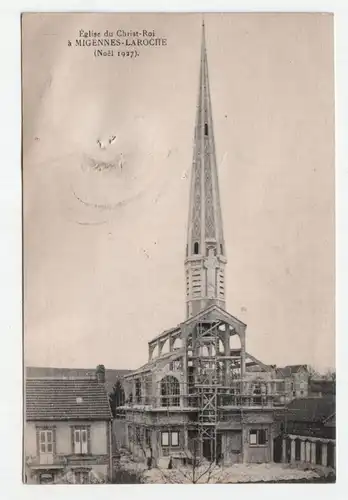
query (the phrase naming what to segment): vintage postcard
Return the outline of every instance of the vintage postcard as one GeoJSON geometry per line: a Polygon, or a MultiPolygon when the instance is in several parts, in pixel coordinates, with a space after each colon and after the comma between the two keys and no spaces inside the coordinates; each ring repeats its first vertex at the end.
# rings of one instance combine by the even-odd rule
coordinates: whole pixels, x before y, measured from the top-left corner
{"type": "Polygon", "coordinates": [[[22,81],[24,356],[24,426],[23,481],[28,484],[171,483],[336,482],[335,395],[335,274],[334,51],[333,14],[324,13],[205,13],[177,14],[27,13],[22,15],[22,81]]]}

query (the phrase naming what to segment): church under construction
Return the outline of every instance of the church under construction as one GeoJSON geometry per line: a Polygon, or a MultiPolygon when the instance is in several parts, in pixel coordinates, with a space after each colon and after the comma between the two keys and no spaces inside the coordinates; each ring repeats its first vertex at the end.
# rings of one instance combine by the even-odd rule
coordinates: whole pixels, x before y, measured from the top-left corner
{"type": "Polygon", "coordinates": [[[186,320],[177,326],[162,333],[148,343],[148,363],[123,378],[125,397],[124,411],[127,446],[135,457],[151,456],[155,464],[161,457],[169,457],[177,461],[185,461],[194,455],[226,465],[239,462],[260,463],[273,461],[273,444],[275,433],[275,411],[282,407],[283,401],[278,382],[270,368],[259,361],[246,351],[246,324],[227,312],[225,305],[225,267],[227,263],[221,211],[206,49],[205,34],[203,25],[198,101],[194,137],[194,151],[191,180],[185,267],[186,285],[186,320]]]}

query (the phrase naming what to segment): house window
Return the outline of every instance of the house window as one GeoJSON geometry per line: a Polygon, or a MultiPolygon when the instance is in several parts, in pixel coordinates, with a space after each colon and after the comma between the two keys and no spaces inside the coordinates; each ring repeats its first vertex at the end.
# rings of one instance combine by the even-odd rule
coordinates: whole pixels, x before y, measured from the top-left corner
{"type": "Polygon", "coordinates": [[[179,434],[178,430],[173,432],[162,432],[161,435],[161,440],[162,446],[166,447],[169,446],[176,447],[174,446],[179,446],[179,434]]]}
{"type": "Polygon", "coordinates": [[[266,445],[268,441],[267,436],[267,430],[265,429],[251,429],[249,435],[249,444],[252,446],[259,446],[266,445]]]}
{"type": "Polygon", "coordinates": [[[171,446],[178,446],[179,444],[179,433],[177,432],[171,432],[171,446]]]}
{"type": "Polygon", "coordinates": [[[162,446],[169,446],[169,433],[167,432],[162,432],[162,438],[161,440],[162,446]]]}
{"type": "Polygon", "coordinates": [[[76,454],[87,454],[88,452],[88,445],[87,428],[86,428],[80,427],[82,428],[77,428],[73,429],[73,453],[76,454]]]}
{"type": "Polygon", "coordinates": [[[40,430],[39,435],[39,445],[40,453],[53,453],[53,431],[51,430],[40,430]]]}
{"type": "Polygon", "coordinates": [[[74,474],[74,483],[77,484],[89,484],[89,472],[87,471],[75,471],[74,474]]]}

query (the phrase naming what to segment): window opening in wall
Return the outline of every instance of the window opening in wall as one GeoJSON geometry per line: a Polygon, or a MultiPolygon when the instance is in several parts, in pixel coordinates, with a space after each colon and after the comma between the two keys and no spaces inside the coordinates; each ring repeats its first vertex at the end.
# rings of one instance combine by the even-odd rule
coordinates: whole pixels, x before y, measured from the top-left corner
{"type": "Polygon", "coordinates": [[[220,251],[222,255],[223,253],[223,246],[224,245],[220,244],[220,251]]]}
{"type": "Polygon", "coordinates": [[[196,242],[194,244],[194,254],[197,254],[195,255],[199,254],[199,244],[200,243],[196,242]]]}
{"type": "Polygon", "coordinates": [[[204,128],[204,132],[205,136],[208,136],[208,125],[209,124],[205,123],[204,128]]]}
{"type": "Polygon", "coordinates": [[[178,431],[175,431],[171,432],[162,432],[161,435],[161,442],[162,446],[166,447],[167,446],[176,447],[174,446],[179,446],[179,433],[178,431]]]}
{"type": "Polygon", "coordinates": [[[141,404],[141,383],[140,379],[136,379],[135,386],[135,396],[136,402],[137,404],[141,404]]]}
{"type": "Polygon", "coordinates": [[[266,445],[268,441],[267,436],[267,430],[265,429],[251,429],[249,433],[249,444],[252,445],[257,446],[266,445]]]}
{"type": "Polygon", "coordinates": [[[168,375],[164,377],[161,381],[161,406],[180,406],[180,386],[179,382],[176,377],[168,375]]]}
{"type": "Polygon", "coordinates": [[[172,432],[171,435],[171,446],[178,446],[179,444],[179,437],[178,432],[172,432]]]}
{"type": "Polygon", "coordinates": [[[78,429],[74,429],[73,443],[74,445],[74,454],[87,454],[88,451],[87,430],[86,428],[80,428],[78,429]]]}
{"type": "Polygon", "coordinates": [[[40,453],[53,453],[53,431],[51,430],[42,430],[41,429],[39,438],[40,444],[40,453]]]}
{"type": "Polygon", "coordinates": [[[162,446],[169,446],[169,433],[167,432],[162,432],[161,437],[161,442],[162,446]]]}

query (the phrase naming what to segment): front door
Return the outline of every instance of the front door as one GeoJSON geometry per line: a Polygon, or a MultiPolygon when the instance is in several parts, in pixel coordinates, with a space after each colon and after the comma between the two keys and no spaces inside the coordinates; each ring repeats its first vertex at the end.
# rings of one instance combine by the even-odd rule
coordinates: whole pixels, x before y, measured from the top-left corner
{"type": "Polygon", "coordinates": [[[39,435],[39,442],[40,460],[40,464],[53,464],[53,430],[40,430],[39,435]]]}

